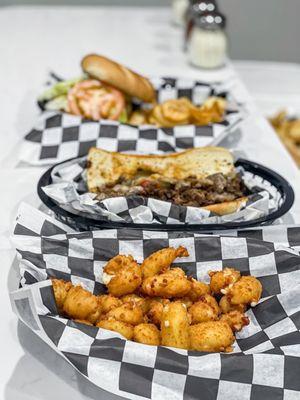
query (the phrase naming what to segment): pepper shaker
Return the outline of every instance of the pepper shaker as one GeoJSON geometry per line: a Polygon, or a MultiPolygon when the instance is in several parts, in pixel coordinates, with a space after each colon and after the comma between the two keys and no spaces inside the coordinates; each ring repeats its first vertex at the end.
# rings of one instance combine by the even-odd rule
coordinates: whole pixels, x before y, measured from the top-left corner
{"type": "Polygon", "coordinates": [[[205,12],[193,18],[193,24],[190,31],[187,42],[187,54],[189,62],[193,65],[197,67],[210,69],[222,67],[226,61],[228,43],[226,32],[225,34],[226,21],[225,16],[217,10],[210,12],[205,12]]]}
{"type": "Polygon", "coordinates": [[[172,0],[172,20],[175,25],[181,26],[185,26],[186,13],[189,6],[189,0],[172,0]]]}

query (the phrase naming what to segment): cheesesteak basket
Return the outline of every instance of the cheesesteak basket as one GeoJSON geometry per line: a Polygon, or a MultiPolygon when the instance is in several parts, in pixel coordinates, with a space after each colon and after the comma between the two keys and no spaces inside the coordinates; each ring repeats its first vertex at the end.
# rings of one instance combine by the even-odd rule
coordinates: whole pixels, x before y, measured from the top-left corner
{"type": "Polygon", "coordinates": [[[55,83],[52,78],[45,92],[39,97],[38,104],[43,111],[36,125],[26,136],[22,144],[20,155],[21,160],[34,165],[54,164],[73,157],[78,157],[86,155],[90,147],[96,146],[111,151],[156,153],[178,151],[189,148],[217,144],[248,116],[244,106],[238,102],[231,89],[232,83],[218,83],[212,84],[185,78],[155,77],[149,80],[121,65],[99,55],[87,55],[82,61],[83,75],[75,79],[64,81],[54,76],[55,83]]]}
{"type": "MultiPolygon", "coordinates": [[[[300,294],[300,256],[299,227],[273,226],[253,230],[231,232],[232,236],[190,234],[185,232],[170,232],[114,229],[79,233],[23,203],[19,210],[13,238],[18,254],[20,269],[20,287],[11,293],[12,306],[19,318],[36,334],[91,382],[112,393],[132,399],[182,399],[186,400],[203,398],[212,400],[243,399],[298,399],[300,394],[299,372],[300,364],[300,306],[298,301],[300,294]],[[185,319],[192,340],[193,331],[205,326],[213,336],[202,334],[193,338],[195,342],[185,349],[180,346],[142,344],[150,339],[129,336],[125,323],[115,321],[126,317],[124,313],[116,314],[115,309],[110,310],[116,315],[95,326],[99,313],[87,314],[85,310],[97,306],[99,299],[112,299],[111,295],[102,295],[113,280],[107,280],[108,265],[122,257],[141,268],[146,259],[156,261],[148,256],[159,251],[174,251],[177,247],[179,259],[166,260],[176,263],[172,267],[156,277],[164,276],[172,271],[179,280],[172,290],[174,295],[183,288],[179,283],[184,281],[190,288],[196,285],[202,288],[208,288],[209,278],[212,291],[212,278],[222,277],[227,279],[220,281],[226,302],[222,305],[233,307],[236,288],[241,287],[242,282],[255,283],[261,297],[251,301],[251,305],[241,321],[242,326],[233,325],[235,339],[229,331],[230,347],[225,347],[217,344],[230,328],[227,323],[214,320],[193,325],[193,320],[185,319]],[[216,335],[212,334],[211,327],[221,325],[224,329],[216,335]],[[84,312],[89,321],[79,320],[78,311],[84,312]],[[64,302],[63,310],[74,314],[72,319],[62,313],[61,306],[64,302]],[[194,350],[204,341],[207,351],[194,350]],[[63,287],[69,290],[65,299],[63,287]],[[102,325],[114,321],[114,326],[102,325]]],[[[175,339],[167,335],[170,329],[177,329],[179,314],[193,313],[188,298],[170,301],[165,293],[163,312],[169,313],[172,307],[179,308],[181,312],[167,318],[161,326],[161,335],[169,340],[175,339]]],[[[211,296],[207,294],[198,298],[202,303],[211,296]]],[[[240,302],[250,294],[239,293],[240,302]]],[[[126,305],[126,312],[133,311],[135,306],[126,305]]],[[[186,331],[180,330],[179,340],[185,335],[186,331]]],[[[150,268],[158,268],[154,261],[150,268]]],[[[148,316],[152,318],[157,314],[153,313],[148,316]]],[[[233,313],[239,313],[237,307],[233,313]]]]}
{"type": "Polygon", "coordinates": [[[163,155],[131,155],[124,153],[109,152],[101,149],[91,148],[87,157],[77,158],[55,165],[42,176],[38,185],[38,193],[45,205],[53,211],[57,218],[78,230],[100,229],[114,227],[139,228],[153,230],[190,230],[197,231],[240,228],[269,223],[279,218],[289,210],[294,200],[293,190],[286,180],[274,172],[258,164],[242,159],[234,160],[234,156],[227,149],[219,147],[204,147],[163,155]]]}

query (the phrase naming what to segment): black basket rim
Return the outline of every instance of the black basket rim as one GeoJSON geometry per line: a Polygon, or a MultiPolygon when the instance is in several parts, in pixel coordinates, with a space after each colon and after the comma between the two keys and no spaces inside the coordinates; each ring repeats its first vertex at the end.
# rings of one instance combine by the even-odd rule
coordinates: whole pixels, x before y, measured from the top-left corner
{"type": "Polygon", "coordinates": [[[240,158],[235,161],[235,167],[242,167],[247,171],[261,177],[265,180],[269,181],[282,195],[283,201],[280,207],[275,211],[265,216],[251,221],[235,222],[231,222],[219,224],[140,224],[123,222],[103,221],[99,221],[89,217],[88,214],[86,216],[73,213],[64,209],[54,202],[41,188],[52,183],[51,173],[54,168],[64,163],[77,159],[78,157],[74,157],[51,166],[40,178],[37,185],[37,192],[39,197],[43,204],[51,210],[57,216],[73,220],[75,226],[88,226],[94,229],[136,229],[152,231],[166,231],[172,232],[176,231],[185,232],[206,232],[239,229],[243,229],[269,225],[273,222],[287,213],[293,206],[295,199],[295,194],[293,188],[286,179],[271,169],[260,164],[246,159],[240,158]]]}

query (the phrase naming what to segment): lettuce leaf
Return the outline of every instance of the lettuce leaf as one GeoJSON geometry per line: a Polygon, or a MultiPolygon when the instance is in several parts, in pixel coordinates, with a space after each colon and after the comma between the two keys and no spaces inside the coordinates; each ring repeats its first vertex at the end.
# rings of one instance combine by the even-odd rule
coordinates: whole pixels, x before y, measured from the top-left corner
{"type": "Polygon", "coordinates": [[[127,111],[128,110],[124,109],[121,114],[119,118],[119,122],[123,123],[127,123],[128,121],[128,116],[127,111]]]}
{"type": "Polygon", "coordinates": [[[68,91],[77,83],[83,80],[84,76],[81,77],[59,82],[55,84],[50,88],[44,91],[38,99],[40,101],[46,101],[51,100],[58,96],[67,95],[68,91]]]}
{"type": "Polygon", "coordinates": [[[67,107],[67,96],[65,93],[64,95],[58,96],[53,99],[48,101],[45,106],[45,109],[48,110],[62,110],[66,111],[67,107]]]}

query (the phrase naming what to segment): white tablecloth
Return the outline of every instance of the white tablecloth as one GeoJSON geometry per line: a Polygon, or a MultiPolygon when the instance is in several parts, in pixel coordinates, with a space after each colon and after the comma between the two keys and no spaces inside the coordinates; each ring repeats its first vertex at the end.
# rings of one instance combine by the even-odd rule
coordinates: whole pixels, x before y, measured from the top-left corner
{"type": "MultiPolygon", "coordinates": [[[[79,59],[88,52],[99,52],[110,56],[147,75],[175,75],[192,77],[210,81],[235,78],[235,71],[231,66],[219,72],[201,72],[187,65],[182,49],[181,31],[169,25],[169,11],[165,9],[126,9],[42,7],[18,8],[2,8],[0,12],[1,60],[1,94],[0,172],[2,187],[0,201],[0,246],[2,266],[0,289],[1,317],[0,344],[1,348],[0,379],[0,398],[19,400],[46,400],[55,398],[89,399],[105,399],[116,398],[101,391],[88,383],[65,362],[21,324],[10,311],[7,286],[15,283],[14,269],[10,269],[15,254],[9,242],[10,227],[20,201],[26,201],[37,206],[39,202],[35,193],[37,181],[43,170],[18,164],[17,157],[18,142],[30,127],[38,114],[35,99],[50,68],[65,77],[79,74],[79,59]]],[[[237,69],[257,101],[261,110],[270,112],[286,104],[300,108],[299,97],[295,90],[300,87],[300,69],[296,66],[273,65],[237,62],[237,69]],[[293,77],[290,82],[291,70],[293,77]]],[[[252,117],[239,142],[232,145],[244,150],[249,158],[271,167],[287,178],[293,184],[298,200],[300,196],[300,173],[270,127],[250,100],[248,105],[252,110],[252,117]]],[[[300,205],[299,200],[288,217],[288,221],[300,222],[300,205]]],[[[244,91],[243,85],[239,85],[239,90],[244,91]]]]}

